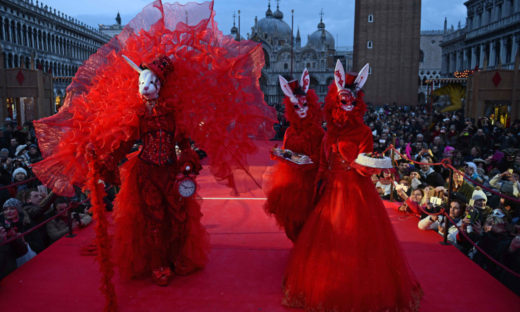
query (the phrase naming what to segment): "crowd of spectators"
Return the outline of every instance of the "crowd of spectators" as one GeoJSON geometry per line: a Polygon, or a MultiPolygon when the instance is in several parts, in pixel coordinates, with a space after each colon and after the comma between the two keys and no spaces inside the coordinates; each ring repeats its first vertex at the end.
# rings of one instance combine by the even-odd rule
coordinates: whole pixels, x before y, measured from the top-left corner
{"type": "Polygon", "coordinates": [[[385,170],[371,178],[383,199],[393,198],[404,203],[399,207],[400,212],[418,216],[418,229],[435,231],[444,236],[446,218],[440,212],[443,208],[449,216],[448,241],[515,292],[520,295],[520,284],[518,278],[507,272],[475,248],[468,238],[489,255],[514,271],[520,273],[520,186],[519,182],[520,164],[520,121],[516,120],[505,126],[484,116],[476,120],[464,117],[463,112],[431,113],[424,107],[394,107],[370,107],[365,117],[366,124],[373,130],[375,152],[384,152],[392,143],[403,157],[395,156],[397,165],[393,171],[385,170]],[[450,168],[437,164],[447,158],[456,170],[453,176],[451,193],[449,192],[450,168]]]}
{"type": "Polygon", "coordinates": [[[71,205],[71,201],[78,202],[80,198],[68,198],[58,197],[44,187],[34,176],[31,169],[32,164],[42,159],[36,140],[34,130],[30,122],[25,123],[21,128],[15,122],[8,118],[4,121],[4,126],[0,131],[0,280],[8,274],[28,261],[46,248],[55,241],[69,232],[70,228],[84,227],[92,221],[85,205],[71,205]],[[68,212],[66,207],[75,207],[68,212]],[[21,234],[30,231],[26,236],[21,234]]]}

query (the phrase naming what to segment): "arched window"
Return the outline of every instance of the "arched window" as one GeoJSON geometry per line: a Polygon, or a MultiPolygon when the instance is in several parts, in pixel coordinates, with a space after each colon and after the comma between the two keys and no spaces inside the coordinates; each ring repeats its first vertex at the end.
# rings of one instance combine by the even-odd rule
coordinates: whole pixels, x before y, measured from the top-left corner
{"type": "Polygon", "coordinates": [[[368,23],[373,23],[374,22],[374,18],[373,14],[369,14],[368,17],[368,23]]]}
{"type": "Polygon", "coordinates": [[[373,47],[373,42],[370,40],[368,40],[367,43],[367,47],[368,49],[372,49],[373,47]]]}
{"type": "Polygon", "coordinates": [[[423,50],[420,50],[419,59],[419,60],[421,63],[424,62],[424,54],[423,50]]]}
{"type": "MultiPolygon", "coordinates": [[[[265,49],[263,49],[265,62],[265,66],[266,68],[270,68],[270,59],[269,55],[265,49]]],[[[88,48],[87,49],[87,53],[90,52],[88,48]]]]}

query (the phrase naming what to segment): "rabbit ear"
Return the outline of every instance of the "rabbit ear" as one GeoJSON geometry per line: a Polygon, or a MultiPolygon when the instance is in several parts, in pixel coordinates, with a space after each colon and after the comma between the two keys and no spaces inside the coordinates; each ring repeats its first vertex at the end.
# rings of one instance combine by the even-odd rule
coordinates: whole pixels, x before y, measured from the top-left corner
{"type": "Polygon", "coordinates": [[[131,60],[127,57],[128,56],[123,55],[122,56],[127,62],[131,67],[139,73],[143,72],[142,71],[142,69],[138,66],[131,60]]]}
{"type": "Polygon", "coordinates": [[[338,58],[336,65],[334,73],[334,77],[336,85],[338,89],[339,90],[343,89],[345,85],[345,72],[342,64],[340,60],[338,58]]]}
{"type": "Polygon", "coordinates": [[[310,77],[307,68],[305,68],[302,74],[300,81],[300,86],[306,95],[310,85],[310,77]]]}
{"type": "Polygon", "coordinates": [[[356,78],[354,82],[356,85],[356,90],[358,90],[362,88],[366,82],[369,74],[370,65],[367,63],[361,70],[356,78]]]}
{"type": "Polygon", "coordinates": [[[279,74],[279,78],[280,86],[283,92],[287,97],[292,98],[294,97],[294,95],[291,88],[290,88],[289,84],[285,78],[280,75],[279,74]]]}

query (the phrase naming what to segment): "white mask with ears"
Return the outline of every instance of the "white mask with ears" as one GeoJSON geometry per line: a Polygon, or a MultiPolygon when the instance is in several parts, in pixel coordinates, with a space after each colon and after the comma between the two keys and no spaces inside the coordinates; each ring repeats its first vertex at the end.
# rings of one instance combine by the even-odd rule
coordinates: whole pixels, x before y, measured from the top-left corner
{"type": "Polygon", "coordinates": [[[126,56],[122,55],[123,57],[128,63],[131,67],[139,73],[139,84],[138,86],[140,95],[146,100],[153,100],[158,98],[160,89],[161,87],[161,83],[159,79],[151,70],[147,69],[143,69],[138,66],[126,56]]]}
{"type": "Polygon", "coordinates": [[[294,107],[294,110],[298,116],[298,117],[302,119],[307,117],[307,113],[309,108],[307,101],[306,94],[309,88],[310,84],[310,78],[308,70],[305,68],[303,72],[299,82],[293,81],[289,83],[283,76],[279,76],[279,80],[281,88],[283,92],[290,100],[294,107]],[[300,88],[306,95],[295,95],[294,94],[290,85],[292,83],[298,83],[300,88]]]}
{"type": "Polygon", "coordinates": [[[354,82],[355,88],[353,91],[345,87],[346,78],[345,71],[342,64],[338,58],[336,65],[334,73],[334,77],[338,92],[338,100],[342,109],[350,113],[354,108],[355,104],[355,100],[357,96],[357,92],[363,87],[367,80],[369,71],[369,64],[367,63],[361,70],[358,74],[354,82]]]}
{"type": "Polygon", "coordinates": [[[149,100],[153,100],[158,98],[160,89],[161,87],[161,83],[157,76],[149,69],[145,69],[140,72],[139,79],[139,92],[144,99],[149,100]]]}

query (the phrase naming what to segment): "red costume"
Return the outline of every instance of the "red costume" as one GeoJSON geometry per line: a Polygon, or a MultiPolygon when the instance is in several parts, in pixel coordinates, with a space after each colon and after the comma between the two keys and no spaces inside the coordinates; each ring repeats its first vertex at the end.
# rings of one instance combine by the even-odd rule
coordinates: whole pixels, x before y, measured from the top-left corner
{"type": "MultiPolygon", "coordinates": [[[[383,204],[370,178],[371,170],[365,167],[355,166],[354,161],[359,153],[372,151],[373,145],[371,131],[362,120],[365,109],[362,92],[357,92],[364,82],[357,81],[352,85],[352,79],[346,83],[355,89],[350,90],[331,85],[326,99],[325,112],[328,130],[323,141],[319,177],[324,180],[324,187],[318,202],[303,228],[291,254],[284,282],[284,304],[293,307],[303,307],[309,311],[410,311],[417,310],[421,294],[421,290],[401,251],[383,204]]],[[[336,81],[340,80],[340,87],[344,86],[345,80],[341,78],[342,66],[340,62],[341,69],[336,81]]]]}
{"type": "Polygon", "coordinates": [[[282,90],[289,93],[284,99],[286,119],[290,122],[290,126],[286,131],[283,143],[283,148],[299,154],[303,154],[309,156],[313,163],[300,165],[283,158],[277,158],[278,162],[274,167],[271,180],[266,189],[267,200],[264,207],[267,213],[274,215],[279,226],[284,229],[288,238],[295,242],[298,235],[313,207],[314,182],[318,168],[321,142],[324,132],[321,126],[321,113],[317,95],[312,89],[308,91],[309,83],[309,74],[305,68],[300,84],[296,80],[288,83],[281,77],[282,90]],[[284,88],[284,84],[290,88],[290,92],[284,88]]]}
{"type": "Polygon", "coordinates": [[[122,33],[103,46],[80,67],[68,89],[64,107],[55,115],[36,122],[39,144],[46,159],[34,165],[33,169],[39,179],[60,195],[74,194],[73,184],[90,191],[94,213],[101,269],[104,274],[103,289],[109,301],[107,310],[115,307],[115,295],[110,280],[112,274],[110,250],[102,201],[103,187],[99,180],[115,183],[122,182],[115,203],[115,260],[123,277],[133,277],[153,273],[153,278],[159,281],[168,281],[170,265],[176,274],[186,274],[205,265],[208,251],[208,236],[201,223],[200,200],[197,196],[182,198],[176,190],[177,176],[183,172],[195,175],[200,169],[197,155],[191,150],[189,138],[208,154],[209,168],[216,179],[236,189],[238,176],[255,177],[247,170],[246,155],[256,151],[256,146],[251,137],[268,137],[272,113],[265,104],[258,82],[264,62],[262,46],[252,41],[235,41],[232,37],[223,36],[214,22],[213,2],[163,5],[159,0],[149,5],[126,26],[122,33]],[[123,57],[144,65],[158,77],[158,97],[154,100],[146,99],[138,86],[138,75],[123,57]],[[134,142],[140,138],[142,144],[141,150],[127,156],[127,162],[118,167],[134,142]],[[176,143],[182,152],[176,156],[176,143]]]}

